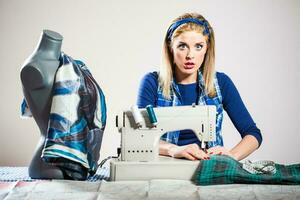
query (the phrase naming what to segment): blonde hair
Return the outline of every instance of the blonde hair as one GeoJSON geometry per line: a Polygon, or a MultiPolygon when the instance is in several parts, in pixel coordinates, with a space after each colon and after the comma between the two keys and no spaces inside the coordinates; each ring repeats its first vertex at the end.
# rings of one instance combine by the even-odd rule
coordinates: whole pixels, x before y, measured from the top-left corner
{"type": "MultiPolygon", "coordinates": [[[[168,35],[166,34],[163,45],[162,60],[162,64],[160,68],[159,75],[159,85],[162,89],[163,95],[165,98],[170,99],[171,89],[171,85],[173,78],[173,76],[175,65],[173,62],[173,55],[171,50],[172,40],[177,37],[184,32],[189,31],[196,31],[203,34],[204,27],[200,25],[193,23],[186,23],[178,27],[174,32],[172,36],[171,41],[168,39],[168,35]]],[[[208,96],[212,97],[216,96],[216,93],[214,85],[215,65],[215,44],[214,33],[212,28],[207,21],[209,32],[209,34],[205,36],[207,44],[207,49],[204,60],[200,68],[204,79],[205,87],[205,91],[208,96]]],[[[206,20],[202,15],[195,13],[186,13],[173,20],[171,24],[175,23],[176,21],[181,20],[187,18],[195,18],[201,20],[206,20]]]]}

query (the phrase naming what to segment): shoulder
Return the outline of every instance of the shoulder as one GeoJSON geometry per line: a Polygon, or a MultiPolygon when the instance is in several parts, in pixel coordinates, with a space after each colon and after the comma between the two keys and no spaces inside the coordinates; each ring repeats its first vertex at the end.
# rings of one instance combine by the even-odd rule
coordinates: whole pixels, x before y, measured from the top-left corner
{"type": "Polygon", "coordinates": [[[149,87],[157,88],[158,86],[158,72],[154,71],[155,72],[149,72],[143,76],[142,81],[141,79],[141,84],[144,85],[151,86],[149,87]]]}
{"type": "Polygon", "coordinates": [[[219,84],[221,85],[225,83],[231,82],[231,80],[229,76],[223,72],[216,72],[216,76],[219,84]]]}
{"type": "Polygon", "coordinates": [[[223,72],[216,72],[216,75],[219,86],[222,89],[227,88],[229,87],[230,89],[233,85],[234,87],[234,84],[230,77],[226,74],[223,72]]]}
{"type": "Polygon", "coordinates": [[[140,83],[139,91],[138,93],[137,104],[139,108],[143,108],[150,104],[152,105],[156,105],[157,94],[158,84],[158,73],[156,72],[150,72],[146,74],[145,74],[142,79],[140,83]]]}
{"type": "Polygon", "coordinates": [[[158,72],[156,71],[152,71],[154,72],[149,72],[144,75],[143,80],[156,81],[158,80],[158,72]]]}
{"type": "Polygon", "coordinates": [[[221,93],[223,97],[223,99],[226,99],[227,97],[232,98],[232,97],[237,95],[238,93],[237,89],[234,84],[230,77],[226,74],[222,72],[216,72],[216,75],[219,87],[221,91],[221,93]]]}

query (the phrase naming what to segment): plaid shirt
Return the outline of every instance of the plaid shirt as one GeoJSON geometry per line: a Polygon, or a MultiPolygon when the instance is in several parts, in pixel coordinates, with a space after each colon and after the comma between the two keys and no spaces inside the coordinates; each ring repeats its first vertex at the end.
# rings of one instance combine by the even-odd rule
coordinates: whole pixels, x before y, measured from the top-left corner
{"type": "MultiPolygon", "coordinates": [[[[215,75],[214,79],[214,83],[217,95],[215,96],[217,97],[210,98],[205,92],[204,79],[201,72],[199,70],[198,72],[198,82],[199,90],[198,105],[215,105],[217,109],[216,124],[216,141],[212,142],[208,142],[208,148],[219,145],[223,147],[223,139],[221,133],[223,117],[222,95],[220,89],[216,75],[215,75]]],[[[182,105],[182,101],[179,89],[177,83],[173,80],[171,87],[171,98],[170,100],[165,98],[162,93],[162,88],[159,86],[157,92],[158,96],[157,103],[157,107],[178,106],[182,105]]],[[[161,139],[174,144],[178,144],[178,142],[180,131],[176,131],[172,132],[168,132],[161,137],[161,139]]]]}
{"type": "Polygon", "coordinates": [[[228,156],[222,155],[215,155],[211,156],[209,160],[202,160],[196,174],[195,180],[196,184],[201,185],[229,184],[238,183],[247,184],[245,183],[258,184],[287,184],[289,185],[294,184],[300,184],[300,164],[286,165],[288,166],[275,163],[276,171],[275,175],[271,173],[267,174],[254,174],[250,173],[243,168],[243,164],[232,158],[228,156]]]}

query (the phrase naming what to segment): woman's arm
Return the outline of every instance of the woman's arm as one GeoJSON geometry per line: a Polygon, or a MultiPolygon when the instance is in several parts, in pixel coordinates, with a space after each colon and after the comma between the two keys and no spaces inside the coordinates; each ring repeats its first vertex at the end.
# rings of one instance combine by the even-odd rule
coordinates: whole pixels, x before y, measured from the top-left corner
{"type": "Polygon", "coordinates": [[[222,73],[218,73],[217,76],[221,91],[223,99],[223,106],[232,122],[238,131],[241,135],[242,139],[236,146],[229,151],[224,148],[219,146],[211,148],[209,151],[211,154],[215,154],[220,153],[229,155],[238,160],[240,160],[246,157],[256,150],[260,145],[262,141],[262,136],[260,131],[257,127],[255,123],[243,102],[237,89],[232,81],[226,74],[222,73]]]}
{"type": "Polygon", "coordinates": [[[249,155],[256,150],[259,146],[259,144],[257,140],[254,136],[250,135],[246,135],[235,147],[230,150],[230,152],[236,160],[241,160],[248,156],[249,155]]]}
{"type": "Polygon", "coordinates": [[[232,81],[227,75],[223,74],[222,77],[222,82],[221,91],[223,99],[223,108],[224,108],[235,127],[237,129],[243,139],[246,135],[251,135],[255,137],[260,145],[262,141],[262,136],[260,130],[259,130],[247,109],[237,89],[232,81]]]}
{"type": "Polygon", "coordinates": [[[239,161],[240,160],[244,159],[246,157],[256,150],[259,146],[259,144],[257,140],[254,136],[250,135],[246,135],[235,147],[230,150],[228,150],[224,147],[220,146],[216,146],[209,149],[208,150],[208,155],[227,155],[239,161]]]}

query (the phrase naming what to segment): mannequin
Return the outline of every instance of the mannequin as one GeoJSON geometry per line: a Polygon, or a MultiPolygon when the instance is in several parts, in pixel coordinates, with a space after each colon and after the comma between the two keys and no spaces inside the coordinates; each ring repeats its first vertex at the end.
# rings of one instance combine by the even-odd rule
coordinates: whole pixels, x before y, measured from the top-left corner
{"type": "Polygon", "coordinates": [[[52,98],[51,94],[56,72],[60,64],[59,60],[61,52],[61,48],[63,37],[58,33],[48,30],[43,30],[41,37],[36,49],[32,54],[25,62],[21,70],[21,81],[22,83],[24,96],[34,118],[40,130],[41,136],[30,164],[29,169],[29,175],[31,178],[46,179],[63,179],[64,175],[62,170],[56,166],[45,163],[41,158],[41,156],[47,134],[48,124],[51,106],[52,98]]]}

